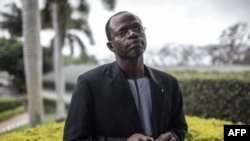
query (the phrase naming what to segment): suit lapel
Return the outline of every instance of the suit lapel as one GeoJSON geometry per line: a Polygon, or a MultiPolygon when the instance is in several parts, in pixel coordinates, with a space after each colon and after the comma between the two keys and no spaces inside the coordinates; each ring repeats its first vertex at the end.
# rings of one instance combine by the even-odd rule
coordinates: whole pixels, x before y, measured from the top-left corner
{"type": "Polygon", "coordinates": [[[116,64],[115,62],[111,64],[111,68],[109,72],[108,71],[108,75],[110,78],[110,86],[113,91],[114,89],[114,93],[117,94],[121,95],[117,97],[120,99],[117,99],[123,102],[124,103],[125,101],[124,107],[124,111],[120,111],[122,112],[126,112],[128,116],[122,118],[129,118],[130,122],[131,122],[135,129],[135,131],[143,132],[142,127],[140,123],[139,115],[135,104],[134,99],[131,92],[127,81],[122,71],[119,67],[117,63],[116,64]],[[136,113],[138,114],[135,114],[136,113]]]}

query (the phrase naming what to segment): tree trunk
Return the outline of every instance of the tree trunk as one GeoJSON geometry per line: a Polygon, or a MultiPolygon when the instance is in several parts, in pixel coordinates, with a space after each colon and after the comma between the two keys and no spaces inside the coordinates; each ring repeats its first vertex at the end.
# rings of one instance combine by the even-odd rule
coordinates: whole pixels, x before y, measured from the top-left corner
{"type": "Polygon", "coordinates": [[[37,125],[43,124],[44,117],[44,113],[42,95],[42,49],[40,43],[40,38],[39,34],[40,30],[40,15],[38,7],[38,0],[23,0],[23,13],[22,11],[23,15],[22,14],[23,20],[23,29],[24,43],[23,47],[24,63],[25,71],[26,83],[28,98],[28,108],[30,124],[31,127],[35,127],[37,125]]]}
{"type": "Polygon", "coordinates": [[[64,99],[65,87],[64,73],[63,68],[64,65],[62,53],[62,49],[64,37],[62,37],[64,33],[63,32],[60,27],[60,23],[61,19],[59,19],[60,10],[59,9],[59,1],[54,1],[52,5],[52,16],[53,28],[55,32],[54,49],[54,65],[55,83],[55,87],[57,96],[56,109],[56,119],[57,121],[61,121],[65,119],[66,116],[64,99]]]}

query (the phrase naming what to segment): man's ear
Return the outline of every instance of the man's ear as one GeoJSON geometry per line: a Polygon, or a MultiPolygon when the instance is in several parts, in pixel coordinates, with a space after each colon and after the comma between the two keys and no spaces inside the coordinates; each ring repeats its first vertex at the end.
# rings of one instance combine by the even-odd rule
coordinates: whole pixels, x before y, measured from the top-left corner
{"type": "Polygon", "coordinates": [[[114,49],[114,48],[111,41],[108,41],[107,43],[107,47],[111,50],[109,51],[115,52],[114,49]]]}

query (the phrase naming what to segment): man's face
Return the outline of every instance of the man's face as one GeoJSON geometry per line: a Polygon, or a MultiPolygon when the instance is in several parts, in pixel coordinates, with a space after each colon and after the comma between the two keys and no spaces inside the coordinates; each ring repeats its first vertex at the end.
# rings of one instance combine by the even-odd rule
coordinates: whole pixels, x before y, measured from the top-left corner
{"type": "Polygon", "coordinates": [[[147,44],[143,26],[141,25],[141,21],[135,16],[129,13],[123,13],[118,15],[117,15],[111,19],[109,27],[109,29],[112,39],[108,43],[108,45],[109,49],[115,53],[117,57],[123,58],[126,59],[132,58],[136,58],[140,56],[144,53],[147,44]]]}

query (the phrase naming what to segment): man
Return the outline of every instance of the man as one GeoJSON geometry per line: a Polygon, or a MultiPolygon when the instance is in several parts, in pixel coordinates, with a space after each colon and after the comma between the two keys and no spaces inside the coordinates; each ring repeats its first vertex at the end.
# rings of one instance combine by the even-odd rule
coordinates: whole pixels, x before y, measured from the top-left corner
{"type": "Polygon", "coordinates": [[[176,78],[164,72],[156,70],[144,65],[143,58],[143,54],[146,49],[147,44],[144,29],[141,20],[135,15],[126,11],[122,11],[112,16],[106,24],[106,34],[108,39],[107,46],[115,55],[116,61],[112,63],[100,66],[83,74],[78,78],[77,85],[73,93],[65,125],[64,136],[64,141],[74,141],[79,140],[84,141],[140,141],[183,141],[187,130],[187,125],[183,110],[183,106],[182,95],[177,82],[176,78]]]}

